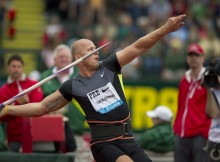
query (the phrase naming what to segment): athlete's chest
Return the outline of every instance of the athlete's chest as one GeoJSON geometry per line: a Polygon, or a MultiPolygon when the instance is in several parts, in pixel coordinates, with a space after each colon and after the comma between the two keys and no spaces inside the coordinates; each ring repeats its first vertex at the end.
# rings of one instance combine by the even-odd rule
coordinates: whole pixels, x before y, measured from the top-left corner
{"type": "Polygon", "coordinates": [[[80,96],[87,96],[88,93],[92,94],[94,96],[98,95],[100,91],[100,94],[104,88],[105,89],[107,84],[111,83],[112,86],[113,84],[113,83],[115,75],[114,73],[107,69],[102,68],[102,69],[97,70],[97,72],[92,76],[88,78],[80,77],[76,77],[78,78],[74,81],[72,86],[73,90],[72,90],[75,95],[80,96]]]}
{"type": "MultiPolygon", "coordinates": [[[[102,114],[103,114],[107,113],[123,104],[123,102],[117,91],[117,90],[113,84],[113,79],[114,81],[115,74],[111,72],[102,70],[104,71],[99,71],[91,77],[89,78],[82,78],[82,80],[78,79],[79,84],[74,86],[74,91],[75,96],[85,99],[82,101],[91,103],[94,109],[98,112],[102,114]],[[81,87],[79,89],[79,87],[81,83],[81,87]],[[77,89],[78,86],[78,91],[77,89]]],[[[86,103],[81,103],[84,104],[86,103]]]]}

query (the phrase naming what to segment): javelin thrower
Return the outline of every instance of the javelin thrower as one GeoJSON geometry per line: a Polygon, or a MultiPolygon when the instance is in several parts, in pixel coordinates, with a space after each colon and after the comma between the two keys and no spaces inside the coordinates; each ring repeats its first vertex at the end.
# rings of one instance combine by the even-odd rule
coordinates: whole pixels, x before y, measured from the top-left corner
{"type": "MultiPolygon", "coordinates": [[[[79,69],[79,73],[69,80],[63,83],[58,90],[47,97],[42,101],[38,103],[34,103],[17,106],[6,105],[1,112],[0,117],[8,114],[13,115],[30,117],[37,116],[41,116],[52,111],[58,110],[74,99],[79,103],[89,125],[91,133],[91,149],[94,159],[98,162],[152,162],[143,149],[135,142],[131,126],[131,121],[130,114],[124,93],[121,72],[121,68],[137,57],[142,55],[146,52],[153,46],[163,37],[169,33],[178,30],[184,23],[183,21],[186,15],[181,15],[179,16],[169,18],[165,24],[156,30],[142,37],[124,49],[111,55],[105,59],[100,61],[97,53],[77,64],[79,69]]],[[[72,55],[75,60],[78,60],[85,56],[88,52],[93,52],[96,48],[93,42],[87,39],[80,39],[72,44],[72,55]]]]}

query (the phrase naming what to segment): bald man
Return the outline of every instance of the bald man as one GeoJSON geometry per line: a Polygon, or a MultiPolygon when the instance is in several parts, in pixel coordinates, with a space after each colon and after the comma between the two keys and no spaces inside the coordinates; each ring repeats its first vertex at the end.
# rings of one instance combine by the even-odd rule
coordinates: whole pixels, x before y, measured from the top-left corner
{"type": "MultiPolygon", "coordinates": [[[[76,143],[77,145],[77,149],[83,148],[82,147],[83,143],[80,141],[83,141],[84,125],[85,118],[83,116],[73,103],[69,103],[69,104],[65,106],[65,107],[54,112],[53,113],[64,115],[65,123],[65,129],[66,151],[69,152],[74,152],[76,149],[76,143]]],[[[50,68],[45,71],[41,74],[40,80],[42,80],[50,76],[68,65],[72,62],[72,58],[71,51],[70,47],[64,44],[59,44],[54,50],[53,55],[54,63],[53,67],[50,68]]],[[[77,68],[71,68],[58,75],[54,78],[47,82],[41,86],[43,91],[44,97],[46,97],[51,94],[55,92],[61,85],[61,84],[69,79],[73,78],[78,72],[77,68]]],[[[58,143],[56,143],[57,148],[58,150],[58,143]]]]}
{"type": "MultiPolygon", "coordinates": [[[[74,98],[80,105],[90,127],[91,135],[91,151],[96,162],[135,162],[133,161],[151,162],[151,160],[137,144],[134,139],[131,127],[130,115],[123,89],[121,73],[121,68],[137,57],[145,53],[165,35],[178,29],[184,24],[183,21],[186,15],[181,15],[176,17],[172,17],[167,20],[166,24],[154,31],[142,37],[135,42],[124,49],[110,56],[104,60],[99,61],[99,55],[97,53],[86,59],[78,64],[79,72],[75,77],[63,83],[57,91],[45,98],[42,102],[29,104],[20,106],[15,106],[7,105],[0,114],[2,116],[9,114],[19,116],[40,116],[59,109],[68,103],[74,98]],[[32,109],[28,109],[31,105],[32,109]]],[[[92,41],[86,39],[82,39],[75,42],[72,46],[72,57],[76,60],[84,56],[88,53],[96,49],[96,47],[92,41]]]]}

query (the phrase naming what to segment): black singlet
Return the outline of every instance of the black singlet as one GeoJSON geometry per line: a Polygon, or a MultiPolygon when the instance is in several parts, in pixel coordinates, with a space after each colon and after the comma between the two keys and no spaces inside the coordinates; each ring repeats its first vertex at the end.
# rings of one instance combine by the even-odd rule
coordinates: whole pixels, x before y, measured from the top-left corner
{"type": "Polygon", "coordinates": [[[104,60],[99,62],[100,65],[96,72],[90,77],[86,78],[78,74],[76,76],[62,84],[59,90],[63,97],[69,101],[70,101],[74,98],[78,102],[82,109],[88,121],[117,121],[122,120],[129,116],[129,112],[125,97],[123,90],[122,77],[121,72],[121,68],[119,64],[115,53],[104,60]]]}

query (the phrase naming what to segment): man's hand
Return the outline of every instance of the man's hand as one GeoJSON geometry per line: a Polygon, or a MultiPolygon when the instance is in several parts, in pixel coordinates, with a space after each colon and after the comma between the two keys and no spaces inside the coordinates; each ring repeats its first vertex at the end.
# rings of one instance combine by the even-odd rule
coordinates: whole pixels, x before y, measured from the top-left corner
{"type": "Polygon", "coordinates": [[[5,107],[1,109],[0,114],[0,118],[7,115],[8,113],[8,106],[6,105],[5,107]]]}
{"type": "Polygon", "coordinates": [[[182,26],[184,25],[184,22],[183,21],[186,16],[186,14],[182,14],[184,15],[181,15],[174,17],[169,18],[164,26],[165,30],[169,33],[169,32],[173,32],[177,30],[182,26]]]}

